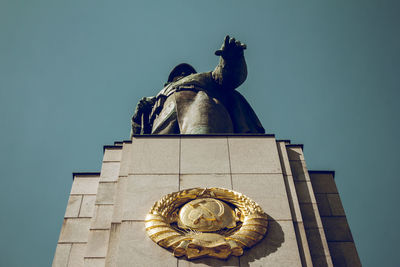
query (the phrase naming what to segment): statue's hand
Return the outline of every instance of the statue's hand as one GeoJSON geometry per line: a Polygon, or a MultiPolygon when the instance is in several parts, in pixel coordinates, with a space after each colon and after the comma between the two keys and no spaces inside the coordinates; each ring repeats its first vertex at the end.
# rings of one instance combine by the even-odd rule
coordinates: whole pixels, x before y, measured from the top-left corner
{"type": "Polygon", "coordinates": [[[155,102],[156,98],[154,97],[142,97],[136,107],[133,117],[134,120],[139,119],[140,119],[141,115],[146,112],[150,112],[155,102]]]}
{"type": "Polygon", "coordinates": [[[243,55],[243,50],[245,50],[247,46],[239,41],[236,41],[235,38],[231,38],[227,35],[224,40],[224,42],[221,47],[220,50],[215,51],[215,55],[220,56],[225,59],[231,59],[236,58],[243,55]]]}

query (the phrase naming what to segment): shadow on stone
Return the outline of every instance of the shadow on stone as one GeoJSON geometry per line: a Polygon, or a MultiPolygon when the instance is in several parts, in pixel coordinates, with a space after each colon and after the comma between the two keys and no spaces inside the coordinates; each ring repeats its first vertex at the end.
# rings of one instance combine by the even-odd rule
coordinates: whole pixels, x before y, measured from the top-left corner
{"type": "MultiPolygon", "coordinates": [[[[239,266],[239,261],[238,257],[232,256],[231,256],[226,260],[221,260],[213,258],[204,258],[193,260],[191,260],[189,264],[189,262],[184,263],[180,262],[178,266],[209,266],[223,267],[228,266],[239,266]]],[[[185,259],[181,260],[179,261],[185,261],[183,260],[185,259]]]]}
{"type": "Polygon", "coordinates": [[[294,150],[289,147],[287,150],[288,156],[289,156],[289,160],[294,161],[298,161],[302,160],[302,154],[294,150]]]}
{"type": "Polygon", "coordinates": [[[250,249],[245,251],[244,255],[240,259],[240,266],[243,267],[250,266],[249,263],[259,259],[264,258],[273,253],[277,251],[285,241],[284,237],[284,233],[280,224],[276,221],[270,216],[268,215],[269,220],[267,234],[263,240],[259,243],[250,249]]]}

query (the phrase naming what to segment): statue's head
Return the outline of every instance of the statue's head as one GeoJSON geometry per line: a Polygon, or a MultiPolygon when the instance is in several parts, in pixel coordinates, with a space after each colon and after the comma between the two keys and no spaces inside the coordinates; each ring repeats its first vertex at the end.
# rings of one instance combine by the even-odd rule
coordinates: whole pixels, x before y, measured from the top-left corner
{"type": "Polygon", "coordinates": [[[185,63],[182,63],[173,68],[173,69],[169,75],[168,79],[168,83],[173,82],[179,79],[179,78],[187,76],[191,74],[197,73],[195,69],[189,64],[185,63]]]}

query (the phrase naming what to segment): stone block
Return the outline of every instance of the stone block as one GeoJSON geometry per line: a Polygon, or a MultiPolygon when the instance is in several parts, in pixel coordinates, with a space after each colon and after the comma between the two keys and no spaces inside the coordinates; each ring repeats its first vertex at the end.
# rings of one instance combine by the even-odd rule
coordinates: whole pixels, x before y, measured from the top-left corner
{"type": "Polygon", "coordinates": [[[292,216],[294,222],[301,222],[303,221],[301,213],[298,199],[295,186],[294,183],[293,178],[290,174],[290,176],[284,175],[286,189],[289,202],[289,204],[292,216]]]}
{"type": "Polygon", "coordinates": [[[144,222],[123,221],[121,224],[120,235],[120,241],[118,251],[117,266],[154,266],[177,267],[177,260],[170,252],[154,243],[146,234],[144,222]]]}
{"type": "Polygon", "coordinates": [[[266,237],[251,249],[245,250],[244,255],[240,257],[240,266],[289,266],[293,267],[298,266],[302,266],[292,221],[270,221],[269,223],[266,237]]]}
{"type": "Polygon", "coordinates": [[[117,191],[114,205],[114,209],[113,213],[112,222],[121,222],[123,215],[123,206],[124,198],[126,187],[127,181],[127,177],[123,176],[120,176],[117,185],[117,191]]]}
{"type": "Polygon", "coordinates": [[[179,174],[179,156],[180,138],[165,137],[167,138],[157,137],[159,138],[133,138],[132,143],[132,152],[131,167],[128,174],[179,174]]]}
{"type": "Polygon", "coordinates": [[[306,165],[304,161],[290,161],[290,166],[294,181],[310,181],[310,179],[306,165]]]}
{"type": "Polygon", "coordinates": [[[130,175],[127,179],[127,185],[125,193],[123,209],[124,211],[123,220],[144,220],[146,215],[155,202],[161,199],[165,195],[174,192],[179,191],[179,175],[130,175]],[[131,204],[124,204],[126,203],[133,203],[131,204]]]}
{"type": "Polygon", "coordinates": [[[322,217],[322,223],[324,227],[327,240],[330,241],[341,241],[345,242],[346,241],[353,242],[353,240],[349,226],[346,217],[322,217]]]}
{"type": "MultiPolygon", "coordinates": [[[[331,257],[328,255],[313,255],[312,258],[313,266],[318,267],[334,267],[333,263],[332,262],[331,257]]],[[[334,266],[337,267],[341,267],[339,266],[334,266]]]]}
{"type": "Polygon", "coordinates": [[[305,160],[302,148],[300,146],[294,147],[296,146],[288,146],[286,147],[288,155],[288,156],[291,161],[303,161],[305,160]]]}
{"type": "Polygon", "coordinates": [[[326,256],[326,257],[330,255],[329,250],[325,236],[323,228],[317,228],[309,229],[305,229],[307,236],[308,242],[311,255],[314,259],[314,256],[326,256]]]}
{"type": "Polygon", "coordinates": [[[65,218],[74,217],[78,217],[81,204],[82,196],[83,195],[70,195],[67,206],[65,214],[65,218]]]}
{"type": "Polygon", "coordinates": [[[76,243],[72,244],[72,247],[69,259],[69,267],[83,267],[84,265],[84,258],[86,250],[86,243],[76,243]]]}
{"type": "Polygon", "coordinates": [[[121,163],[119,175],[122,176],[128,176],[131,163],[132,163],[132,143],[128,143],[124,142],[123,144],[121,160],[121,163]]]}
{"type": "Polygon", "coordinates": [[[92,177],[75,177],[74,181],[73,182],[71,190],[71,194],[96,194],[97,192],[98,185],[99,181],[100,178],[91,176],[92,177]]]}
{"type": "Polygon", "coordinates": [[[79,217],[92,217],[94,213],[96,195],[83,195],[83,197],[79,215],[79,217]]]}
{"type": "Polygon", "coordinates": [[[204,138],[186,137],[181,139],[181,153],[180,174],[193,174],[216,173],[230,173],[227,137],[204,138]]]}
{"type": "Polygon", "coordinates": [[[289,159],[287,153],[286,146],[284,142],[277,142],[277,146],[282,170],[283,174],[290,176],[292,175],[289,159]]]}
{"type": "Polygon", "coordinates": [[[231,168],[232,173],[282,173],[281,167],[276,144],[275,138],[269,137],[254,137],[248,138],[232,137],[228,137],[231,168]]]}
{"type": "Polygon", "coordinates": [[[341,202],[339,194],[328,194],[326,195],[328,200],[332,215],[333,216],[345,216],[345,212],[341,202]]]}
{"type": "Polygon", "coordinates": [[[277,146],[282,167],[284,180],[290,208],[291,214],[294,222],[303,222],[302,217],[299,205],[298,196],[297,198],[296,188],[294,184],[294,179],[292,173],[288,156],[285,142],[277,142],[277,146]]]}
{"type": "Polygon", "coordinates": [[[107,253],[108,246],[110,233],[110,230],[90,230],[90,232],[86,250],[85,257],[97,257],[95,258],[102,257],[106,257],[107,253]]]}
{"type": "Polygon", "coordinates": [[[354,243],[352,242],[328,242],[328,247],[329,245],[330,252],[334,266],[343,266],[360,267],[362,266],[359,257],[354,243]]]}
{"type": "Polygon", "coordinates": [[[193,174],[181,174],[180,177],[180,190],[191,188],[199,187],[204,188],[219,187],[221,188],[232,189],[231,178],[230,174],[201,174],[197,175],[193,174]]]}
{"type": "Polygon", "coordinates": [[[52,267],[67,267],[68,265],[68,261],[70,253],[71,248],[71,244],[58,244],[56,248],[56,250],[52,265],[52,267]]]}
{"type": "Polygon", "coordinates": [[[261,206],[265,213],[277,220],[292,220],[290,209],[283,176],[282,174],[233,174],[232,176],[233,190],[242,193],[256,202],[261,206]]]}
{"type": "Polygon", "coordinates": [[[304,226],[303,222],[294,222],[294,227],[298,246],[301,260],[303,266],[312,266],[312,260],[308,244],[307,237],[304,226]]]}
{"type": "Polygon", "coordinates": [[[110,161],[121,161],[122,151],[121,147],[117,147],[119,148],[109,148],[105,149],[103,158],[103,162],[110,161]]]}
{"type": "Polygon", "coordinates": [[[300,204],[300,208],[302,215],[303,221],[305,229],[316,228],[322,228],[322,224],[321,219],[319,215],[318,208],[317,204],[313,203],[302,203],[300,204]]]}
{"type": "Polygon", "coordinates": [[[115,195],[116,187],[116,183],[114,182],[100,182],[96,199],[96,204],[114,204],[115,195]]]}
{"type": "Polygon", "coordinates": [[[201,267],[216,266],[220,267],[231,266],[239,266],[239,258],[234,256],[230,256],[227,260],[222,260],[211,258],[203,258],[189,261],[183,258],[178,259],[178,267],[201,267]]]}
{"type": "Polygon", "coordinates": [[[91,222],[91,226],[90,229],[110,229],[111,225],[112,216],[114,207],[113,205],[96,205],[95,210],[95,214],[91,222]]]}
{"type": "Polygon", "coordinates": [[[86,242],[87,242],[88,238],[90,223],[90,218],[67,218],[69,219],[64,219],[64,221],[61,232],[59,242],[62,243],[86,242]]]}
{"type": "Polygon", "coordinates": [[[87,267],[104,267],[105,265],[105,258],[85,258],[84,262],[84,266],[87,267]]]}
{"type": "Polygon", "coordinates": [[[327,194],[315,194],[315,197],[318,205],[318,209],[320,214],[320,216],[330,216],[332,215],[330,205],[328,199],[327,194]]]}
{"type": "Polygon", "coordinates": [[[117,262],[118,251],[118,247],[120,238],[120,229],[121,223],[113,223],[111,226],[109,243],[108,248],[106,260],[106,266],[116,266],[117,262]]]}
{"type": "Polygon", "coordinates": [[[119,174],[120,166],[120,162],[103,162],[101,172],[100,178],[100,182],[113,182],[117,181],[119,174]]]}
{"type": "Polygon", "coordinates": [[[338,191],[332,174],[328,173],[311,173],[310,178],[311,178],[311,182],[315,193],[338,193],[338,191]]]}
{"type": "Polygon", "coordinates": [[[307,181],[295,181],[295,185],[297,196],[300,204],[301,203],[316,203],[316,201],[312,186],[311,182],[307,181]]]}

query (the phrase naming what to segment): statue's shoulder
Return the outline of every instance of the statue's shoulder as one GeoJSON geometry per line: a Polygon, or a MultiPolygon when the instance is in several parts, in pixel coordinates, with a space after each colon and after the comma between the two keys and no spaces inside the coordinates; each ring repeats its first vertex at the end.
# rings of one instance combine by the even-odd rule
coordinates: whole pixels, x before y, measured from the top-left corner
{"type": "Polygon", "coordinates": [[[205,72],[201,73],[197,73],[189,75],[174,83],[177,85],[177,86],[189,84],[204,84],[204,85],[212,81],[212,76],[211,72],[205,72]]]}
{"type": "Polygon", "coordinates": [[[210,72],[205,72],[201,73],[197,73],[189,75],[175,82],[170,83],[165,86],[160,92],[157,96],[168,96],[178,90],[203,90],[210,89],[216,85],[212,77],[212,73],[210,72]]]}
{"type": "Polygon", "coordinates": [[[183,90],[185,86],[193,86],[198,90],[210,90],[214,89],[217,85],[214,80],[212,74],[212,72],[204,72],[202,73],[198,73],[190,75],[182,79],[182,83],[178,86],[182,88],[183,90]]]}
{"type": "Polygon", "coordinates": [[[190,75],[187,77],[192,76],[196,76],[194,77],[199,80],[210,81],[208,80],[212,79],[212,72],[201,72],[203,73],[198,73],[190,75]]]}

